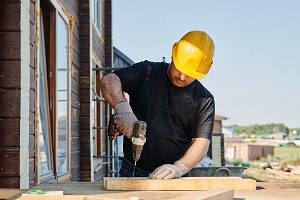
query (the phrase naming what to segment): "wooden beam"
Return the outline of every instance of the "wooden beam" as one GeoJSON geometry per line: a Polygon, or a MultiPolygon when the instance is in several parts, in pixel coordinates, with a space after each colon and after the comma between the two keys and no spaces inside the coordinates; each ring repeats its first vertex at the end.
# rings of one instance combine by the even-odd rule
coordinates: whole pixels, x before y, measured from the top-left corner
{"type": "Polygon", "coordinates": [[[20,195],[21,193],[25,192],[25,190],[15,189],[0,188],[0,199],[9,199],[16,196],[16,195],[20,195]]]}
{"type": "Polygon", "coordinates": [[[89,195],[51,195],[51,193],[43,195],[35,195],[23,194],[20,199],[23,200],[29,199],[28,200],[38,199],[45,200],[49,199],[50,200],[54,199],[65,200],[101,200],[105,199],[116,200],[145,200],[162,199],[166,200],[170,199],[175,200],[188,200],[192,199],[203,200],[233,200],[234,196],[233,190],[211,190],[209,191],[156,191],[154,192],[146,191],[113,193],[112,192],[108,193],[89,195]]]}
{"type": "Polygon", "coordinates": [[[234,198],[234,192],[233,190],[219,189],[220,190],[200,191],[143,191],[121,192],[116,192],[118,193],[112,192],[103,194],[99,194],[91,195],[87,196],[87,200],[98,200],[102,199],[119,200],[152,200],[156,199],[173,200],[189,200],[193,199],[202,200],[233,200],[234,198]]]}
{"type": "Polygon", "coordinates": [[[104,177],[104,188],[108,190],[137,190],[135,191],[142,190],[203,190],[222,189],[245,190],[250,190],[254,191],[256,188],[256,181],[251,179],[243,179],[239,177],[192,177],[176,179],[166,180],[158,180],[145,178],[109,177],[104,177]]]}

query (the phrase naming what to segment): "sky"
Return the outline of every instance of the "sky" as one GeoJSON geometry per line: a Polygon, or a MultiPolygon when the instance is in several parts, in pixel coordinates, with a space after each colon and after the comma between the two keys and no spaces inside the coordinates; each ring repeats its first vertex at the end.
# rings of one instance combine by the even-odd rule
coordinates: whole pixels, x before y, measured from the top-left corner
{"type": "Polygon", "coordinates": [[[222,123],[228,125],[236,124],[243,125],[274,123],[283,123],[291,128],[300,127],[300,11],[300,1],[294,0],[247,0],[228,0],[224,1],[210,0],[113,0],[113,45],[124,53],[135,62],[146,60],[155,61],[162,61],[162,57],[166,57],[166,62],[171,62],[171,48],[184,34],[192,30],[202,30],[206,32],[213,38],[215,45],[215,52],[214,63],[209,73],[201,82],[215,97],[216,113],[230,118],[222,123]]]}

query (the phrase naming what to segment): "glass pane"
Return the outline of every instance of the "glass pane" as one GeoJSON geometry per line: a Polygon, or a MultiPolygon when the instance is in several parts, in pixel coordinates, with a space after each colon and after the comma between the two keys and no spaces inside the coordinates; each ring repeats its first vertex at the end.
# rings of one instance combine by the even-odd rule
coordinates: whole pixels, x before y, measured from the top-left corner
{"type": "Polygon", "coordinates": [[[57,26],[57,69],[67,69],[68,65],[68,59],[65,58],[68,58],[68,27],[67,25],[60,15],[58,15],[57,26]]]}
{"type": "Polygon", "coordinates": [[[67,90],[58,90],[57,95],[57,100],[60,101],[67,101],[67,90]]]}
{"type": "Polygon", "coordinates": [[[57,73],[57,89],[60,90],[67,90],[67,86],[68,82],[66,81],[68,81],[67,76],[67,71],[63,70],[64,71],[58,70],[57,73]]]}
{"type": "Polygon", "coordinates": [[[47,95],[48,90],[47,83],[46,65],[45,50],[44,36],[43,27],[43,22],[41,17],[41,24],[39,42],[39,98],[39,124],[38,122],[39,128],[39,169],[40,175],[46,174],[47,172],[52,171],[52,162],[50,150],[51,150],[50,145],[50,134],[49,127],[50,125],[49,120],[50,122],[49,115],[49,101],[47,95]]]}
{"type": "Polygon", "coordinates": [[[63,173],[68,171],[68,155],[69,150],[68,145],[69,147],[68,134],[68,109],[68,104],[69,106],[68,99],[68,64],[69,60],[68,53],[68,26],[60,15],[58,15],[57,22],[57,62],[56,81],[57,89],[56,93],[57,101],[56,107],[57,125],[57,131],[58,145],[57,149],[58,173],[63,173]]]}

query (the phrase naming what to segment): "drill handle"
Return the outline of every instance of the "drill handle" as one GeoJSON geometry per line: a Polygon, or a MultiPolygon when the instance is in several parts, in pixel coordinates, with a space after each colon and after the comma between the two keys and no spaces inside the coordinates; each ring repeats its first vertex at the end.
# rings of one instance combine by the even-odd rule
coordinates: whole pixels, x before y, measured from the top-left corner
{"type": "Polygon", "coordinates": [[[114,122],[115,116],[115,114],[112,114],[109,120],[108,128],[107,133],[108,136],[110,141],[111,141],[115,138],[122,135],[124,134],[120,131],[119,131],[114,122]]]}

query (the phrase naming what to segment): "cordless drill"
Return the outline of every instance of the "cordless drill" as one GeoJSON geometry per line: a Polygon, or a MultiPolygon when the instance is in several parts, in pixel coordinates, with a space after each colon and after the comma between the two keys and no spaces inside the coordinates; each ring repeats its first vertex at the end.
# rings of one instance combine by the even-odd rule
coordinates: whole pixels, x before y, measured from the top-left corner
{"type": "MultiPolygon", "coordinates": [[[[136,121],[134,124],[133,129],[133,133],[131,141],[132,141],[133,160],[135,161],[134,165],[134,169],[132,177],[134,176],[135,169],[136,165],[136,163],[140,158],[143,148],[144,145],[146,141],[146,129],[147,125],[146,122],[142,121],[136,121]]],[[[114,119],[115,115],[110,116],[108,131],[109,140],[112,141],[114,138],[119,136],[123,134],[117,129],[117,128],[114,122],[114,119]]]]}

